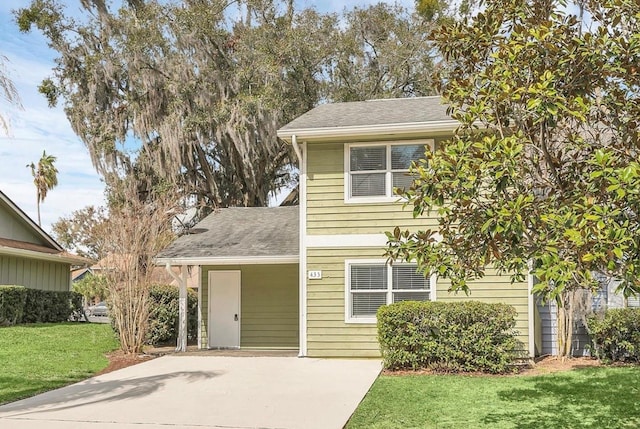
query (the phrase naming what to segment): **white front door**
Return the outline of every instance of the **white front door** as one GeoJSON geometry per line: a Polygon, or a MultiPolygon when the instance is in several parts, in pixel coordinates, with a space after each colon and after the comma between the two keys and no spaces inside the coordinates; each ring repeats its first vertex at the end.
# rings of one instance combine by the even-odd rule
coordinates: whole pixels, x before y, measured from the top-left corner
{"type": "Polygon", "coordinates": [[[209,322],[209,332],[208,337],[209,343],[209,348],[240,348],[240,307],[241,271],[210,271],[208,280],[209,322]]]}

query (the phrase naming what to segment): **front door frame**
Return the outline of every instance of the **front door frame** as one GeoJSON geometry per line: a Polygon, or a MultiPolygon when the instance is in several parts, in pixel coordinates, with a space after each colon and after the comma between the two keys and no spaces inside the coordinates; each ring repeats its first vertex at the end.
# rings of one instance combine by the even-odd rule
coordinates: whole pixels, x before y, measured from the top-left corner
{"type": "Polygon", "coordinates": [[[208,272],[208,304],[207,343],[207,348],[220,348],[239,349],[241,341],[241,301],[242,279],[241,270],[212,270],[208,272]],[[238,306],[237,311],[238,320],[237,327],[237,345],[230,346],[216,347],[212,345],[212,335],[213,331],[212,326],[212,305],[213,301],[212,296],[212,289],[214,285],[212,279],[212,275],[223,273],[233,273],[238,275],[237,294],[237,302],[238,306]]]}

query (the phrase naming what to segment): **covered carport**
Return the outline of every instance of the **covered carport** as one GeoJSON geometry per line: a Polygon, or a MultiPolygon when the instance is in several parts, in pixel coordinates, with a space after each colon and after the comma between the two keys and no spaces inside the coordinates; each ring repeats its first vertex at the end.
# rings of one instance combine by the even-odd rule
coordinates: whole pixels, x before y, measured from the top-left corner
{"type": "Polygon", "coordinates": [[[204,219],[187,233],[176,240],[158,256],[155,263],[166,267],[176,279],[181,291],[179,336],[177,350],[186,351],[186,280],[190,272],[198,269],[198,347],[229,349],[247,348],[264,349],[297,349],[299,342],[299,259],[298,206],[282,207],[249,207],[220,209],[204,219]],[[170,267],[180,267],[180,275],[176,275],[170,267]]]}

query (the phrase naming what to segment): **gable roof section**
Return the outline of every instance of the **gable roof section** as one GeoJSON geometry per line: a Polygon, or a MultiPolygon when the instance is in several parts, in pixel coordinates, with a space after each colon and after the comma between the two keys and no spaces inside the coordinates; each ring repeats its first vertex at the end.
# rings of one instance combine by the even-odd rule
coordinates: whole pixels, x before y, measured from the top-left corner
{"type": "Polygon", "coordinates": [[[278,136],[286,141],[290,141],[293,135],[303,138],[324,137],[346,135],[373,135],[383,133],[400,133],[404,131],[409,132],[421,130],[444,131],[452,131],[460,124],[446,114],[447,106],[443,104],[440,96],[424,97],[373,100],[353,102],[322,104],[302,115],[278,130],[278,136]]]}
{"type": "Polygon", "coordinates": [[[88,265],[89,261],[84,258],[68,253],[50,236],[27,215],[8,197],[0,190],[0,222],[8,222],[8,227],[4,231],[8,236],[0,236],[0,255],[5,255],[72,264],[73,265],[88,265]],[[3,217],[2,213],[6,213],[7,217],[3,217]],[[33,241],[25,241],[27,239],[33,241]]]}
{"type": "Polygon", "coordinates": [[[156,263],[175,265],[186,264],[191,265],[257,263],[293,263],[298,262],[299,235],[298,206],[288,206],[286,207],[249,207],[223,208],[211,214],[200,222],[192,229],[192,233],[181,236],[159,254],[156,263]]]}
{"type": "Polygon", "coordinates": [[[4,203],[0,205],[8,207],[12,215],[18,219],[22,225],[29,229],[38,237],[42,240],[42,244],[44,244],[51,249],[58,251],[58,252],[63,251],[63,248],[50,236],[38,225],[7,196],[0,190],[0,202],[4,203]]]}

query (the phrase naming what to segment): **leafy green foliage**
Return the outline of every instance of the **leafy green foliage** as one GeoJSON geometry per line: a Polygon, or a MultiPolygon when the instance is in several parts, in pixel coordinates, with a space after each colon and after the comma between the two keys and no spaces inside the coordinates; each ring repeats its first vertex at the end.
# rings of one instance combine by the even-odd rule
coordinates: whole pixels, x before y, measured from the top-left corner
{"type": "MultiPolygon", "coordinates": [[[[164,343],[177,340],[178,335],[179,313],[179,288],[169,285],[154,285],[150,287],[149,296],[149,325],[147,335],[147,343],[153,345],[164,343]]],[[[197,338],[197,293],[191,289],[188,289],[187,302],[187,322],[188,338],[193,339],[197,338]]]]}
{"type": "Polygon", "coordinates": [[[14,325],[21,322],[23,317],[25,304],[27,295],[27,290],[24,286],[4,285],[0,285],[0,326],[5,325],[14,325]]]}
{"type": "Polygon", "coordinates": [[[378,337],[385,368],[392,369],[411,369],[428,368],[440,371],[453,372],[477,372],[504,373],[515,369],[512,365],[520,346],[516,340],[514,330],[516,313],[513,307],[505,304],[491,304],[474,301],[450,303],[438,302],[419,302],[407,301],[380,307],[377,314],[378,337]]]}
{"type": "Polygon", "coordinates": [[[88,274],[84,278],[73,283],[72,287],[73,291],[83,296],[86,302],[89,303],[93,301],[104,301],[108,295],[108,279],[104,276],[100,275],[88,274]]]}
{"type": "Polygon", "coordinates": [[[82,295],[74,292],[66,291],[50,291],[26,288],[26,297],[23,315],[21,323],[58,323],[67,321],[74,313],[82,311],[82,295]]]}
{"type": "Polygon", "coordinates": [[[2,362],[2,372],[0,376],[0,404],[20,399],[70,384],[87,378],[106,367],[108,363],[105,354],[118,348],[118,344],[113,332],[108,324],[66,323],[62,324],[33,324],[0,328],[0,362],[2,362]]]}
{"type": "Polygon", "coordinates": [[[28,288],[21,286],[0,286],[0,324],[11,325],[26,323],[54,323],[65,322],[75,313],[79,313],[82,309],[82,295],[73,292],[63,291],[47,291],[28,288]]]}
{"type": "Polygon", "coordinates": [[[594,272],[621,279],[620,289],[626,296],[640,292],[640,173],[638,127],[640,112],[640,73],[630,73],[640,55],[639,3],[628,0],[572,2],[545,0],[526,2],[502,0],[488,2],[481,14],[442,27],[432,35],[447,65],[438,72],[441,91],[453,118],[461,123],[454,136],[413,168],[414,186],[403,193],[417,218],[427,213],[438,218],[437,230],[389,232],[389,258],[417,261],[421,269],[451,279],[451,289],[469,292],[469,281],[483,277],[490,266],[520,282],[528,272],[539,279],[533,291],[545,300],[556,300],[561,309],[568,308],[567,326],[571,326],[570,294],[578,288],[594,290],[598,287],[594,272]],[[570,12],[581,6],[592,25],[588,26],[570,12]]]}
{"type": "Polygon", "coordinates": [[[587,326],[592,340],[593,346],[592,350],[599,359],[614,362],[618,361],[629,362],[640,362],[640,309],[632,308],[624,308],[620,309],[609,309],[603,314],[595,314],[589,317],[587,326]]]}

